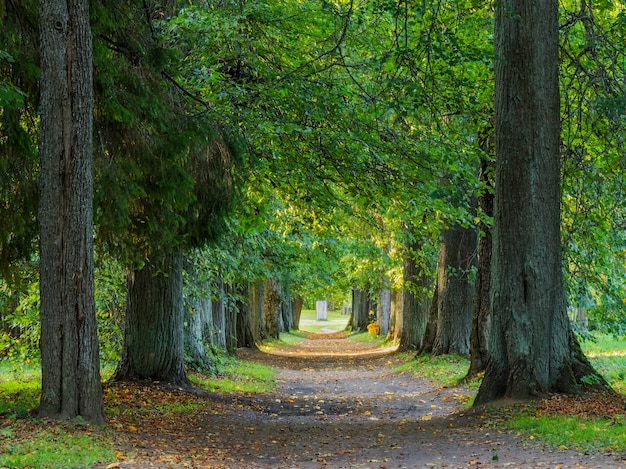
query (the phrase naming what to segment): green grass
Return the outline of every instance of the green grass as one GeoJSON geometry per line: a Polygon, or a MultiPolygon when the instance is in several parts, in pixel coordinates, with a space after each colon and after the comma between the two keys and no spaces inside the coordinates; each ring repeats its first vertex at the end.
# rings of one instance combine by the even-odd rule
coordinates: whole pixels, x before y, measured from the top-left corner
{"type": "Polygon", "coordinates": [[[420,377],[427,378],[437,385],[448,387],[458,385],[463,379],[467,373],[469,362],[468,358],[454,355],[445,355],[432,357],[427,355],[424,355],[407,361],[403,364],[395,368],[395,372],[410,372],[420,377]]]}
{"type": "Polygon", "coordinates": [[[229,394],[234,394],[241,393],[250,394],[265,393],[274,391],[276,384],[275,371],[271,368],[260,364],[232,359],[227,359],[223,372],[217,378],[197,373],[191,373],[189,377],[193,384],[203,389],[214,392],[229,394]]]}
{"type": "Polygon", "coordinates": [[[55,424],[33,424],[26,433],[25,426],[17,422],[0,430],[0,445],[3,449],[0,453],[0,467],[15,468],[19,467],[48,468],[88,467],[98,462],[114,460],[114,453],[112,440],[102,432],[92,433],[81,430],[76,430],[69,425],[67,429],[55,424]]]}
{"type": "Polygon", "coordinates": [[[378,336],[371,334],[368,332],[363,332],[361,333],[353,334],[349,336],[349,340],[366,343],[379,344],[380,347],[383,347],[389,345],[384,336],[378,336]]]}
{"type": "Polygon", "coordinates": [[[597,335],[597,342],[585,341],[581,343],[584,352],[598,372],[603,375],[612,387],[617,391],[621,393],[626,393],[626,340],[607,335],[597,335]]]}
{"type": "Polygon", "coordinates": [[[327,320],[316,320],[316,310],[302,310],[299,326],[300,330],[319,333],[322,332],[336,332],[343,331],[346,327],[350,316],[342,315],[340,311],[327,311],[327,320]]]}
{"type": "Polygon", "coordinates": [[[507,421],[507,427],[521,432],[523,436],[531,440],[537,438],[551,446],[562,449],[572,449],[580,451],[597,450],[623,450],[626,446],[626,427],[623,417],[618,419],[596,418],[582,418],[578,416],[537,416],[533,414],[515,416],[507,421]]]}

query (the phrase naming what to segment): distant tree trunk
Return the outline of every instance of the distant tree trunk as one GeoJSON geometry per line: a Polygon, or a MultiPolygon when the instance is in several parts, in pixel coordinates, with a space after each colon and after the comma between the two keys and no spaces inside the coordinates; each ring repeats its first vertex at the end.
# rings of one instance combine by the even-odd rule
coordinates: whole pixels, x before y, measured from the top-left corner
{"type": "Polygon", "coordinates": [[[402,319],[403,293],[399,291],[391,291],[391,303],[390,326],[389,331],[387,335],[387,340],[399,341],[401,336],[402,319]]]}
{"type": "Polygon", "coordinates": [[[281,314],[283,331],[288,332],[295,329],[294,324],[294,317],[293,313],[291,297],[290,292],[288,286],[288,281],[281,284],[280,293],[281,291],[281,314]]]}
{"type": "Polygon", "coordinates": [[[184,361],[183,298],[182,263],[182,252],[166,256],[162,262],[154,263],[147,262],[142,269],[129,272],[127,278],[127,296],[124,344],[121,358],[112,379],[116,381],[153,380],[186,387],[190,385],[185,372],[184,361]]]}
{"type": "MultiPolygon", "coordinates": [[[[482,221],[479,227],[481,233],[478,248],[478,267],[475,285],[472,325],[470,337],[470,364],[467,377],[473,377],[486,370],[488,355],[488,328],[490,309],[490,303],[489,299],[490,291],[492,239],[491,228],[482,221]]],[[[487,155],[493,154],[490,143],[493,139],[490,131],[483,146],[487,156],[481,159],[481,169],[480,178],[487,188],[478,200],[484,216],[493,217],[493,186],[492,179],[495,166],[487,155]]]]}
{"type": "Polygon", "coordinates": [[[386,336],[389,331],[391,316],[390,318],[391,310],[391,292],[388,288],[384,288],[379,291],[377,306],[377,322],[379,329],[379,334],[386,336]]]}
{"type": "MultiPolygon", "coordinates": [[[[211,371],[213,368],[211,359],[206,353],[205,345],[208,344],[213,327],[212,308],[212,301],[210,295],[210,288],[207,281],[201,284],[196,286],[199,291],[189,298],[187,302],[188,307],[185,310],[184,332],[185,344],[185,352],[188,357],[188,366],[194,369],[205,371],[211,371]]],[[[193,275],[190,271],[190,276],[193,275]]]]}
{"type": "Polygon", "coordinates": [[[270,338],[278,339],[280,331],[279,326],[279,320],[281,303],[280,288],[277,279],[266,279],[264,282],[264,291],[263,298],[265,327],[270,338]]]}
{"type": "Polygon", "coordinates": [[[105,421],[102,398],[94,294],[92,137],[93,129],[92,42],[89,18],[89,1],[48,0],[40,3],[40,47],[41,55],[39,213],[40,245],[40,295],[42,390],[38,413],[40,417],[69,419],[80,416],[89,423],[101,426],[105,421]]]}
{"type": "Polygon", "coordinates": [[[424,337],[431,304],[432,278],[424,268],[416,262],[416,254],[423,248],[420,242],[408,242],[405,247],[403,270],[404,288],[402,296],[402,320],[399,350],[404,351],[416,351],[421,348],[424,337]]]}
{"type": "Polygon", "coordinates": [[[224,296],[225,298],[224,282],[220,279],[217,285],[218,292],[217,297],[213,299],[212,305],[212,309],[213,329],[212,327],[210,342],[214,348],[222,352],[226,352],[227,348],[226,343],[226,310],[224,296]]]}
{"type": "Polygon", "coordinates": [[[237,292],[241,299],[237,301],[236,309],[237,313],[236,327],[237,347],[256,348],[255,338],[252,332],[252,322],[250,294],[250,288],[247,284],[246,286],[240,286],[237,288],[237,292]]]}
{"type": "Polygon", "coordinates": [[[475,406],[505,397],[522,399],[549,392],[575,392],[583,377],[594,377],[603,387],[607,385],[585,358],[574,336],[566,313],[563,286],[560,229],[560,127],[558,5],[557,0],[504,0],[496,4],[495,27],[495,105],[496,187],[494,210],[491,291],[491,320],[487,369],[475,401],[475,406]]]}
{"type": "Polygon", "coordinates": [[[437,275],[434,287],[432,300],[430,306],[423,339],[417,353],[419,355],[428,354],[432,353],[433,348],[437,332],[437,326],[439,311],[439,302],[438,298],[439,294],[439,279],[437,275]]]}
{"type": "Polygon", "coordinates": [[[352,292],[352,313],[347,326],[354,332],[362,332],[367,331],[367,328],[369,317],[370,304],[368,292],[355,287],[352,292]]]}
{"type": "Polygon", "coordinates": [[[472,311],[474,288],[473,269],[476,265],[477,253],[477,236],[474,228],[465,228],[459,225],[453,225],[443,231],[443,240],[438,268],[438,293],[437,304],[438,310],[436,335],[431,353],[435,355],[450,354],[469,355],[469,342],[472,318],[472,311]]]}
{"type": "Polygon", "coordinates": [[[257,344],[268,338],[268,333],[265,326],[264,303],[264,281],[258,281],[250,285],[250,316],[251,330],[254,338],[254,342],[257,344]]]}
{"type": "Polygon", "coordinates": [[[234,299],[237,292],[235,287],[229,284],[225,286],[226,298],[225,336],[226,342],[226,350],[229,355],[235,355],[238,347],[237,340],[237,330],[238,304],[234,299]]]}
{"type": "Polygon", "coordinates": [[[292,300],[292,306],[294,318],[294,329],[299,331],[299,327],[304,301],[302,297],[299,296],[292,300]]]}

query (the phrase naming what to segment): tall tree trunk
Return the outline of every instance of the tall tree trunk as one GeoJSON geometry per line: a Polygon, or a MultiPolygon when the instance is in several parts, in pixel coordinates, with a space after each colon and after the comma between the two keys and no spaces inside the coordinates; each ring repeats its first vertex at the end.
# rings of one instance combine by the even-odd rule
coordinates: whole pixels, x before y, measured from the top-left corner
{"type": "Polygon", "coordinates": [[[489,363],[475,402],[480,404],[504,397],[521,398],[548,392],[573,392],[583,376],[597,375],[582,353],[571,330],[565,307],[563,286],[560,229],[560,162],[558,1],[554,0],[504,0],[496,4],[495,37],[495,87],[496,191],[494,209],[491,291],[491,321],[489,347],[489,363]]]}
{"type": "Polygon", "coordinates": [[[92,49],[88,0],[48,0],[41,3],[40,15],[41,51],[40,190],[39,194],[41,335],[42,393],[38,412],[39,416],[65,419],[80,416],[90,423],[101,425],[105,421],[103,408],[94,296],[92,138],[93,116],[92,49]]]}
{"type": "Polygon", "coordinates": [[[250,316],[251,330],[254,338],[254,342],[257,344],[268,338],[268,333],[265,326],[264,303],[264,283],[262,280],[251,284],[250,287],[250,316]]]}
{"type": "MultiPolygon", "coordinates": [[[[482,221],[479,227],[480,231],[478,250],[478,267],[475,284],[472,325],[470,337],[470,364],[467,377],[473,377],[485,371],[488,358],[488,329],[490,310],[490,299],[491,259],[492,242],[491,227],[482,221]]],[[[489,217],[493,217],[493,186],[492,182],[494,165],[490,157],[486,156],[481,159],[481,168],[480,179],[487,188],[479,198],[479,204],[484,215],[489,217]]],[[[490,129],[484,147],[486,155],[490,155],[492,146],[489,142],[493,140],[490,129]]]]}
{"type": "Polygon", "coordinates": [[[439,302],[438,298],[439,294],[439,277],[436,276],[432,299],[429,311],[423,338],[417,353],[419,355],[432,353],[437,332],[437,327],[439,311],[439,302]]]}
{"type": "Polygon", "coordinates": [[[293,306],[291,298],[290,291],[288,287],[288,282],[281,283],[281,299],[282,297],[281,307],[282,327],[283,327],[282,331],[288,332],[295,329],[294,322],[293,306]]]}
{"type": "Polygon", "coordinates": [[[252,316],[251,311],[252,305],[250,299],[251,295],[249,285],[238,287],[238,297],[242,297],[237,302],[236,308],[237,312],[236,328],[237,346],[238,347],[256,348],[255,338],[252,331],[252,316]]]}
{"type": "Polygon", "coordinates": [[[474,288],[473,269],[476,264],[477,235],[473,228],[465,228],[457,224],[444,230],[438,270],[438,299],[437,304],[438,310],[436,334],[431,353],[435,355],[452,354],[467,355],[469,351],[469,342],[471,325],[474,288]]]}
{"type": "Polygon", "coordinates": [[[369,318],[370,303],[367,291],[355,287],[352,292],[352,313],[348,323],[348,328],[355,332],[362,332],[367,331],[367,327],[369,318]]]}
{"type": "Polygon", "coordinates": [[[226,352],[227,348],[226,343],[226,313],[224,284],[222,280],[220,279],[217,286],[218,292],[217,298],[212,301],[212,311],[213,327],[211,333],[210,341],[211,345],[221,352],[226,352]]]}
{"type": "Polygon", "coordinates": [[[387,340],[391,340],[395,342],[399,341],[401,336],[402,318],[403,292],[395,290],[391,292],[390,319],[390,327],[387,336],[387,340]]]}
{"type": "Polygon", "coordinates": [[[416,255],[422,248],[422,244],[418,242],[408,242],[405,247],[403,270],[404,288],[402,296],[402,320],[399,350],[406,351],[415,351],[421,349],[426,330],[426,326],[432,301],[432,278],[424,268],[416,262],[416,255]]]}
{"type": "Polygon", "coordinates": [[[270,338],[278,339],[280,331],[279,324],[280,308],[281,304],[280,287],[276,279],[268,279],[264,281],[264,291],[263,298],[265,327],[270,338]]]}
{"type": "Polygon", "coordinates": [[[228,284],[225,286],[226,300],[225,334],[226,344],[226,350],[229,355],[235,355],[238,346],[237,343],[237,328],[238,306],[237,302],[234,299],[237,292],[235,286],[228,284]]]}
{"type": "Polygon", "coordinates": [[[210,296],[208,283],[204,282],[203,293],[195,295],[188,300],[189,307],[185,309],[184,333],[185,353],[188,357],[188,365],[192,368],[206,371],[210,371],[212,367],[211,359],[207,356],[205,346],[210,337],[210,333],[213,329],[212,308],[212,301],[210,296]]]}
{"type": "Polygon", "coordinates": [[[292,300],[292,307],[294,318],[294,328],[295,330],[299,330],[299,325],[301,317],[304,301],[302,297],[299,296],[292,300]]]}
{"type": "Polygon", "coordinates": [[[154,380],[186,387],[190,385],[185,372],[184,361],[183,298],[182,263],[183,258],[182,251],[175,254],[165,255],[164,261],[157,263],[147,262],[141,270],[130,271],[127,276],[127,296],[124,344],[121,358],[113,377],[113,381],[154,380]]]}

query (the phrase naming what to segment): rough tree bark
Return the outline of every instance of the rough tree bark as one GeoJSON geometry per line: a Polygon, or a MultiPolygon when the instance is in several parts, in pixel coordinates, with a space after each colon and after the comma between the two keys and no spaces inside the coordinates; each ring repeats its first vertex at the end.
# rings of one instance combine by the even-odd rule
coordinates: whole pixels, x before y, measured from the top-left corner
{"type": "Polygon", "coordinates": [[[489,343],[489,360],[485,375],[475,401],[476,406],[503,397],[524,398],[548,392],[573,392],[583,376],[598,376],[584,356],[571,330],[565,307],[563,286],[560,229],[560,162],[558,2],[554,0],[504,0],[496,4],[495,35],[495,88],[496,191],[494,209],[491,291],[491,321],[489,343]]]}
{"type": "Polygon", "coordinates": [[[237,287],[238,295],[241,299],[237,301],[236,307],[237,313],[236,327],[237,347],[256,348],[255,338],[252,331],[252,319],[251,310],[252,306],[250,299],[251,298],[250,287],[247,285],[237,287]]]}
{"type": "Polygon", "coordinates": [[[281,310],[281,305],[280,286],[276,279],[266,279],[264,282],[263,304],[264,302],[264,317],[265,327],[270,338],[278,339],[280,331],[279,322],[281,310]]]}
{"type": "Polygon", "coordinates": [[[452,354],[467,355],[469,351],[469,341],[472,316],[472,311],[474,284],[471,274],[476,262],[476,255],[477,239],[475,230],[456,224],[443,230],[443,239],[438,262],[438,272],[436,286],[437,292],[432,304],[428,330],[430,334],[424,338],[423,349],[435,355],[452,354]],[[436,306],[436,323],[434,316],[436,306]]]}
{"type": "Polygon", "coordinates": [[[185,387],[191,386],[185,372],[184,353],[182,252],[165,256],[163,261],[156,263],[147,262],[143,268],[129,272],[127,276],[127,298],[124,343],[122,355],[112,379],[114,381],[153,380],[185,387]]]}
{"type": "Polygon", "coordinates": [[[420,242],[408,242],[405,247],[403,274],[405,286],[402,297],[402,320],[399,350],[404,351],[416,351],[421,349],[426,330],[426,326],[431,306],[432,277],[416,261],[415,255],[421,250],[422,246],[420,242]]]}
{"type": "Polygon", "coordinates": [[[301,315],[303,307],[304,301],[302,297],[299,296],[292,300],[292,307],[294,319],[294,329],[299,331],[299,327],[301,315]]]}
{"type": "Polygon", "coordinates": [[[347,328],[354,332],[362,332],[367,331],[367,328],[371,303],[367,291],[355,287],[352,292],[352,311],[350,319],[349,319],[347,328]]]}
{"type": "Polygon", "coordinates": [[[99,351],[96,327],[94,292],[92,135],[93,120],[92,43],[89,19],[89,1],[48,0],[40,3],[41,56],[40,157],[39,190],[41,338],[42,390],[38,416],[64,419],[79,416],[93,424],[100,425],[105,423],[99,367],[99,351]]]}

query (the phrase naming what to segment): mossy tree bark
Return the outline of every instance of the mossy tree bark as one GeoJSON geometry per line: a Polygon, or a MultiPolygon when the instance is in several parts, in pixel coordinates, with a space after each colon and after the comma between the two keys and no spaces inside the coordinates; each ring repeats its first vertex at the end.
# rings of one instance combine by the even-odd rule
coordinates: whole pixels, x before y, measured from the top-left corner
{"type": "Polygon", "coordinates": [[[185,372],[184,355],[183,302],[182,251],[165,256],[162,261],[152,263],[148,262],[139,270],[130,271],[127,276],[127,298],[124,343],[122,355],[112,379],[114,381],[152,380],[185,387],[191,386],[185,372]]]}
{"type": "Polygon", "coordinates": [[[489,360],[485,375],[475,401],[476,406],[502,397],[523,398],[550,392],[573,392],[584,376],[592,375],[601,380],[583,355],[573,335],[565,309],[562,270],[560,230],[560,151],[558,2],[554,0],[505,0],[496,4],[495,37],[495,89],[496,191],[495,197],[491,287],[491,321],[489,345],[489,360]]]}

